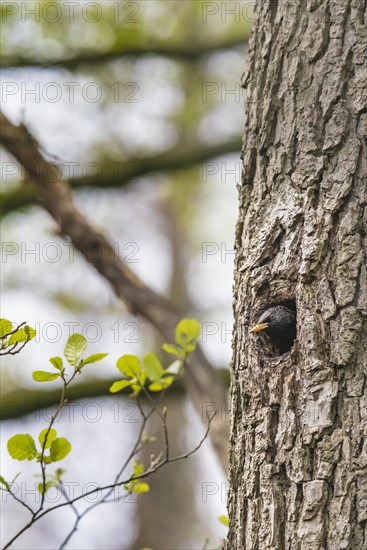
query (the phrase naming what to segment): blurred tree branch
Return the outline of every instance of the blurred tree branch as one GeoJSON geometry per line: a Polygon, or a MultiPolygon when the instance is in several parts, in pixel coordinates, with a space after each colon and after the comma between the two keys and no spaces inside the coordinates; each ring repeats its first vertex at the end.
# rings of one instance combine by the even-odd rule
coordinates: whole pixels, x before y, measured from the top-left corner
{"type": "MultiPolygon", "coordinates": [[[[188,167],[225,154],[239,152],[241,148],[241,137],[239,136],[220,144],[208,145],[195,143],[182,147],[178,147],[153,157],[131,159],[124,161],[102,161],[98,164],[100,168],[100,173],[94,177],[76,177],[69,180],[70,185],[74,188],[90,187],[107,188],[122,188],[134,183],[135,179],[149,173],[160,172],[177,169],[183,169],[188,167]]],[[[0,193],[0,216],[5,216],[13,211],[33,204],[37,202],[37,191],[32,185],[24,184],[18,186],[14,189],[0,193]]]]}
{"type": "MultiPolygon", "coordinates": [[[[60,396],[60,388],[44,390],[17,387],[17,389],[1,394],[1,404],[0,421],[16,418],[20,418],[26,415],[57,404],[60,396]]],[[[116,379],[114,376],[113,378],[101,380],[94,379],[76,383],[75,385],[68,388],[67,398],[69,402],[94,397],[105,396],[109,396],[109,388],[116,379]]],[[[124,398],[130,392],[129,390],[125,392],[124,398]]]]}
{"type": "MultiPolygon", "coordinates": [[[[54,405],[58,402],[60,391],[56,389],[43,390],[23,387],[18,387],[15,389],[1,394],[0,421],[19,418],[54,405]]],[[[116,375],[112,378],[106,379],[91,379],[76,383],[68,388],[67,398],[70,403],[76,401],[90,398],[107,397],[112,397],[109,393],[109,388],[116,379],[116,375]]],[[[180,381],[177,381],[170,390],[170,395],[183,394],[185,389],[180,381]]],[[[229,388],[229,370],[224,369],[217,369],[225,387],[229,388]]],[[[121,391],[119,395],[114,395],[114,398],[128,399],[128,395],[131,391],[129,387],[121,391]]],[[[142,399],[144,402],[144,395],[142,399]]]]}
{"type": "MultiPolygon", "coordinates": [[[[164,297],[159,295],[146,286],[117,256],[113,247],[103,234],[96,230],[78,210],[74,205],[69,185],[63,180],[57,167],[42,156],[39,145],[25,126],[15,126],[0,112],[0,143],[20,162],[35,185],[38,201],[57,223],[61,234],[70,238],[75,248],[81,252],[84,257],[112,286],[116,294],[125,304],[130,312],[146,318],[168,342],[172,336],[172,331],[183,315],[164,297]],[[92,249],[95,253],[92,258],[92,249]]],[[[206,409],[205,404],[216,406],[221,411],[227,407],[227,392],[218,372],[207,360],[200,347],[192,355],[192,361],[185,371],[185,380],[189,394],[200,417],[206,409]]],[[[220,413],[214,417],[210,433],[213,446],[225,470],[227,466],[227,450],[229,427],[220,413]]]]}
{"type": "Polygon", "coordinates": [[[40,68],[57,67],[69,69],[74,69],[83,64],[94,64],[102,63],[126,57],[132,57],[148,55],[156,55],[181,60],[192,61],[201,56],[214,53],[219,50],[237,47],[244,47],[244,43],[248,40],[251,28],[251,25],[246,25],[244,31],[245,31],[240,37],[232,36],[207,44],[199,44],[196,42],[180,44],[170,44],[166,43],[154,44],[123,44],[118,47],[114,46],[108,50],[103,52],[97,52],[79,53],[75,56],[67,57],[63,59],[55,59],[43,61],[22,56],[3,56],[0,65],[3,68],[22,68],[31,67],[40,68]]]}

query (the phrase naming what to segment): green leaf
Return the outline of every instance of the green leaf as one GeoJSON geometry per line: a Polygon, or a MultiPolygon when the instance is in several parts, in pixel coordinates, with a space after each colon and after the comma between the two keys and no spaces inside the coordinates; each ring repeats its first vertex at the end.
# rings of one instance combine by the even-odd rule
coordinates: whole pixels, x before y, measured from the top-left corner
{"type": "Polygon", "coordinates": [[[226,526],[227,528],[229,524],[228,517],[229,516],[224,515],[222,515],[218,517],[219,522],[226,526]]]}
{"type": "Polygon", "coordinates": [[[181,371],[183,366],[183,362],[179,360],[175,360],[165,371],[171,374],[176,375],[180,374],[181,371]]]}
{"type": "Polygon", "coordinates": [[[139,378],[140,385],[143,386],[145,383],[147,379],[147,375],[146,371],[143,370],[140,375],[139,378]]]}
{"type": "Polygon", "coordinates": [[[8,320],[4,318],[1,318],[0,321],[0,338],[2,338],[7,335],[13,330],[12,323],[8,320]]]}
{"type": "Polygon", "coordinates": [[[59,483],[62,479],[62,477],[66,472],[66,470],[62,468],[57,468],[55,471],[55,478],[59,483]]]}
{"type": "Polygon", "coordinates": [[[119,371],[130,378],[139,378],[141,370],[140,360],[137,356],[133,355],[124,355],[119,358],[116,364],[119,371]]]}
{"type": "Polygon", "coordinates": [[[174,380],[174,376],[167,376],[169,377],[161,378],[159,382],[155,382],[149,385],[149,390],[153,392],[156,392],[164,390],[172,384],[174,380]]]}
{"type": "Polygon", "coordinates": [[[19,460],[31,460],[36,457],[37,451],[35,443],[32,437],[28,434],[17,434],[12,437],[8,440],[7,447],[8,451],[12,458],[19,460]]]}
{"type": "Polygon", "coordinates": [[[178,324],[176,328],[175,335],[175,341],[186,350],[187,345],[195,343],[200,334],[201,329],[199,324],[196,320],[192,319],[182,319],[178,324]]]}
{"type": "Polygon", "coordinates": [[[138,476],[144,473],[145,468],[143,463],[138,463],[140,462],[136,459],[134,459],[133,466],[133,474],[134,476],[138,476]]]}
{"type": "Polygon", "coordinates": [[[49,359],[49,360],[53,366],[55,368],[61,372],[62,372],[63,368],[63,361],[61,357],[57,356],[49,359]]]}
{"type": "Polygon", "coordinates": [[[44,428],[40,433],[38,437],[41,447],[46,449],[50,447],[52,443],[52,441],[56,439],[57,435],[57,434],[56,430],[51,428],[52,429],[44,428]],[[47,440],[45,446],[44,443],[46,435],[47,433],[47,440]]]}
{"type": "Polygon", "coordinates": [[[81,363],[81,367],[87,364],[91,364],[99,361],[106,357],[109,354],[107,353],[97,353],[99,354],[94,354],[85,359],[83,359],[81,363]]]}
{"type": "Polygon", "coordinates": [[[11,335],[8,341],[8,344],[12,345],[10,344],[25,342],[34,338],[36,334],[36,330],[31,327],[27,325],[26,326],[21,328],[11,335]]]}
{"type": "Polygon", "coordinates": [[[56,379],[60,377],[60,373],[53,373],[45,371],[34,371],[32,374],[33,379],[37,382],[48,382],[56,379]]]}
{"type": "Polygon", "coordinates": [[[37,334],[37,333],[36,329],[33,328],[28,325],[26,325],[25,328],[25,332],[28,333],[29,340],[33,339],[37,334]]]}
{"type": "Polygon", "coordinates": [[[37,485],[37,488],[40,494],[46,493],[48,490],[50,488],[57,485],[58,484],[54,481],[53,481],[49,480],[51,481],[46,481],[45,486],[42,482],[37,485]]]}
{"type": "Polygon", "coordinates": [[[141,482],[137,482],[133,484],[132,491],[135,494],[144,493],[149,492],[150,488],[151,487],[147,484],[149,483],[141,482]]]}
{"type": "Polygon", "coordinates": [[[71,445],[69,441],[65,438],[58,438],[53,440],[51,445],[50,452],[50,457],[52,462],[58,461],[64,459],[68,455],[71,450],[71,445]]]}
{"type": "Polygon", "coordinates": [[[128,380],[121,380],[113,383],[109,389],[110,393],[115,393],[131,385],[131,382],[128,380]]]}
{"type": "Polygon", "coordinates": [[[17,478],[21,475],[21,472],[18,472],[14,477],[10,483],[10,485],[14,485],[13,484],[17,478]]]}
{"type": "Polygon", "coordinates": [[[10,485],[0,474],[0,483],[6,487],[6,489],[8,489],[9,491],[10,485]]]}
{"type": "Polygon", "coordinates": [[[152,382],[159,380],[163,376],[164,370],[158,357],[152,352],[145,355],[143,361],[147,376],[152,382]]]}
{"type": "MultiPolygon", "coordinates": [[[[147,483],[142,483],[137,479],[132,479],[130,483],[124,485],[125,490],[129,491],[131,493],[142,493],[147,492],[151,489],[147,483]]],[[[137,477],[144,473],[145,469],[144,464],[140,463],[137,459],[134,459],[133,466],[133,478],[137,477]]]]}
{"type": "Polygon", "coordinates": [[[129,394],[129,397],[136,397],[142,390],[142,389],[141,385],[135,384],[131,384],[131,388],[133,389],[133,392],[129,394]]]}
{"type": "Polygon", "coordinates": [[[196,343],[190,343],[186,345],[185,350],[188,354],[189,353],[193,352],[196,348],[197,347],[196,343]]]}
{"type": "Polygon", "coordinates": [[[72,366],[76,367],[79,360],[80,356],[87,347],[87,342],[84,336],[80,334],[76,333],[69,337],[64,350],[64,355],[67,360],[72,366]]]}
{"type": "Polygon", "coordinates": [[[184,356],[184,352],[183,351],[180,347],[164,343],[162,347],[164,351],[168,352],[167,353],[175,355],[179,357],[183,357],[184,356]]]}

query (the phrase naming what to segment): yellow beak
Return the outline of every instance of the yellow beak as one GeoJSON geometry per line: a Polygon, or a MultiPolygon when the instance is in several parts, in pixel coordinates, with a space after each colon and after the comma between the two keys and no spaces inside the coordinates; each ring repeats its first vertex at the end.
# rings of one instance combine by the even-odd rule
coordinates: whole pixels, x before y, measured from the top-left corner
{"type": "Polygon", "coordinates": [[[252,328],[249,332],[250,333],[254,333],[259,332],[269,327],[269,323],[263,323],[258,325],[257,325],[252,328]]]}

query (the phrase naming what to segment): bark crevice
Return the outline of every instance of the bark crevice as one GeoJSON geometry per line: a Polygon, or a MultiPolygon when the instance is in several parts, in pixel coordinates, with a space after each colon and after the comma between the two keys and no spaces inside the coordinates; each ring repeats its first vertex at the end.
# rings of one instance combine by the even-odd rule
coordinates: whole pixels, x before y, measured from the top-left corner
{"type": "Polygon", "coordinates": [[[230,483],[228,504],[230,524],[226,548],[308,550],[361,550],[367,546],[367,400],[366,391],[367,369],[367,115],[367,32],[360,0],[285,0],[274,9],[268,0],[258,0],[252,39],[250,43],[246,86],[254,92],[255,101],[247,103],[243,156],[243,172],[236,240],[234,307],[235,322],[232,359],[230,483]],[[247,333],[263,310],[275,304],[289,305],[293,299],[297,313],[297,337],[290,353],[275,357],[268,353],[261,340],[247,333]]]}

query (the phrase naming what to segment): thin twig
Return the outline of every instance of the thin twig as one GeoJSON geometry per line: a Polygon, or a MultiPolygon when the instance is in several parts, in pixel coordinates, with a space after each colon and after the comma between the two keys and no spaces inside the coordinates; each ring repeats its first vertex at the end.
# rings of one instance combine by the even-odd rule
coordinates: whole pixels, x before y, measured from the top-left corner
{"type": "Polygon", "coordinates": [[[0,354],[1,356],[10,355],[15,355],[19,353],[20,353],[25,346],[30,340],[29,336],[22,344],[18,349],[19,350],[14,351],[17,346],[19,343],[20,342],[15,342],[15,344],[9,349],[10,348],[5,348],[0,350],[0,354]]]}
{"type": "MultiPolygon", "coordinates": [[[[128,267],[121,257],[117,257],[112,243],[86,219],[74,204],[69,184],[61,178],[61,173],[54,164],[46,160],[37,141],[24,125],[16,126],[10,122],[4,114],[0,111],[0,142],[22,165],[32,181],[39,204],[52,216],[58,225],[60,234],[68,236],[75,247],[112,286],[116,294],[134,314],[139,314],[155,327],[165,339],[171,338],[172,328],[182,319],[182,313],[169,301],[155,292],[146,285],[128,267]],[[89,253],[91,244],[98,253],[91,258],[89,253]]],[[[201,414],[203,402],[227,403],[227,391],[217,370],[208,362],[199,345],[191,357],[196,368],[189,367],[186,372],[186,384],[197,412],[201,414]]],[[[214,423],[212,430],[213,434],[212,439],[214,448],[218,454],[225,471],[227,466],[228,424],[219,421],[214,423]]]]}
{"type": "Polygon", "coordinates": [[[15,495],[12,491],[10,486],[7,490],[7,491],[13,498],[15,500],[22,505],[33,515],[35,514],[34,510],[25,502],[15,495]]]}
{"type": "Polygon", "coordinates": [[[11,355],[15,355],[19,353],[25,346],[30,340],[30,335],[26,333],[27,338],[16,351],[16,348],[20,342],[16,341],[11,348],[7,347],[5,340],[22,328],[27,322],[22,322],[14,329],[10,332],[1,336],[0,335],[1,345],[0,352],[0,356],[11,355]]]}
{"type": "MultiPolygon", "coordinates": [[[[65,546],[70,540],[74,533],[76,532],[80,522],[83,517],[98,505],[116,501],[116,499],[112,500],[108,500],[108,498],[119,484],[119,480],[122,474],[133,457],[140,452],[145,443],[140,445],[144,429],[149,418],[155,410],[152,408],[147,415],[144,411],[138,398],[137,401],[142,417],[142,421],[135,444],[120,469],[114,480],[114,485],[106,494],[102,499],[102,500],[94,503],[81,513],[76,512],[77,516],[75,523],[60,547],[59,550],[63,550],[65,546]]],[[[117,501],[118,501],[123,497],[118,497],[117,501]]]]}
{"type": "Polygon", "coordinates": [[[114,483],[101,487],[97,487],[72,499],[70,499],[66,502],[58,504],[41,512],[36,514],[31,520],[31,521],[22,528],[3,548],[3,550],[7,550],[15,540],[28,529],[32,526],[34,522],[40,519],[49,513],[56,510],[72,504],[88,496],[100,491],[107,491],[115,488],[115,487],[127,485],[133,481],[145,478],[161,469],[165,464],[176,462],[185,459],[189,457],[199,450],[209,433],[211,423],[215,415],[215,412],[208,420],[208,426],[204,435],[196,446],[191,450],[186,453],[177,456],[169,459],[164,459],[153,467],[136,476],[132,476],[126,480],[120,481],[118,483],[114,483]]]}
{"type": "Polygon", "coordinates": [[[8,333],[1,336],[0,335],[0,339],[5,339],[7,338],[19,330],[22,326],[26,325],[26,322],[22,322],[22,323],[18,325],[15,329],[8,333]]]}
{"type": "Polygon", "coordinates": [[[75,532],[77,531],[78,525],[82,517],[82,516],[77,509],[73,502],[71,502],[62,482],[60,482],[60,488],[62,493],[64,497],[70,505],[76,516],[76,519],[73,527],[60,546],[60,550],[64,549],[66,545],[69,541],[75,532]]]}
{"type": "Polygon", "coordinates": [[[165,458],[168,462],[169,458],[169,442],[167,424],[167,412],[166,407],[164,407],[162,415],[163,415],[163,427],[165,442],[165,458]]]}

